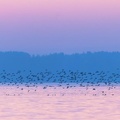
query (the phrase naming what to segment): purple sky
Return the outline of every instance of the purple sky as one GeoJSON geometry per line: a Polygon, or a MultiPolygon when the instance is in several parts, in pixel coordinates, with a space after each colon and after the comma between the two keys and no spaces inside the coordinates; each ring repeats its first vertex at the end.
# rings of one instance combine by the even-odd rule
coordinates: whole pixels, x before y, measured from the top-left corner
{"type": "Polygon", "coordinates": [[[22,51],[27,52],[33,54],[47,54],[57,52],[63,52],[68,54],[75,53],[79,53],[89,51],[120,51],[120,46],[119,48],[120,42],[120,0],[103,0],[105,1],[99,0],[18,0],[20,1],[12,0],[0,0],[0,51],[22,51]]]}

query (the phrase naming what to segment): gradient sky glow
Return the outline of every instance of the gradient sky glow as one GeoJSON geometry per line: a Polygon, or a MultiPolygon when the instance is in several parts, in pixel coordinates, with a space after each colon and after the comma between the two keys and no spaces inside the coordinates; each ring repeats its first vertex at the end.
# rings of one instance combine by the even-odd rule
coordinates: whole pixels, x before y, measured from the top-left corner
{"type": "Polygon", "coordinates": [[[120,0],[0,0],[0,51],[21,51],[28,52],[32,54],[45,54],[57,52],[62,52],[70,54],[70,53],[92,51],[120,51],[120,46],[119,48],[120,42],[120,0]]]}

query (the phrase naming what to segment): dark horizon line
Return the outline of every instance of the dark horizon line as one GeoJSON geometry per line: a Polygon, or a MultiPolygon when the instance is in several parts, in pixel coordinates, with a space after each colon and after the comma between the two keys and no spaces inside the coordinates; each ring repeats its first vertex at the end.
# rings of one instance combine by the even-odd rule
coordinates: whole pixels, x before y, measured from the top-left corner
{"type": "Polygon", "coordinates": [[[94,51],[96,52],[90,51],[83,52],[79,53],[81,52],[70,53],[70,54],[62,52],[56,52],[43,54],[39,54],[35,53],[37,54],[32,54],[28,52],[20,51],[0,51],[0,53],[20,53],[27,54],[31,56],[46,56],[53,55],[57,54],[57,55],[61,54],[69,56],[72,55],[78,55],[89,54],[102,53],[116,53],[120,54],[120,51],[94,51]]]}

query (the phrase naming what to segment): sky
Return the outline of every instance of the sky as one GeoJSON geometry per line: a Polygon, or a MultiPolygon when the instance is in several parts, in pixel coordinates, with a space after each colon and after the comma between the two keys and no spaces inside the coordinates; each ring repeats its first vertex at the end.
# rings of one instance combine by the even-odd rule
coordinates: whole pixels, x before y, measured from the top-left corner
{"type": "Polygon", "coordinates": [[[58,52],[62,52],[66,54],[79,53],[90,51],[92,52],[103,51],[120,51],[120,46],[119,48],[120,42],[120,0],[0,0],[0,51],[20,51],[27,52],[31,54],[46,54],[58,52]]]}

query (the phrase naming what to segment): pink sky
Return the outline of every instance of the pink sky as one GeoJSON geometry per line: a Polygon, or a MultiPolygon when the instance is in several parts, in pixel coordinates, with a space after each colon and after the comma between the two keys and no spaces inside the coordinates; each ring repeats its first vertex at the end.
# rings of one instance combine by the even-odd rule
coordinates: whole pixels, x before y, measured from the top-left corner
{"type": "Polygon", "coordinates": [[[73,52],[92,51],[106,50],[115,51],[120,50],[119,47],[112,47],[113,44],[118,45],[120,36],[119,34],[120,24],[120,0],[0,0],[0,31],[1,33],[0,37],[1,43],[0,50],[15,50],[24,51],[32,53],[39,53],[44,51],[49,52],[64,52],[69,53],[73,52]],[[102,44],[105,42],[105,46],[102,44]],[[100,44],[96,44],[96,42],[99,43],[100,44]],[[108,48],[108,43],[110,44],[108,48]]]}

